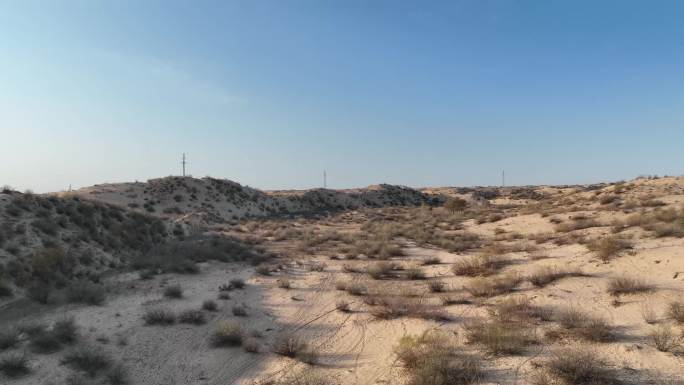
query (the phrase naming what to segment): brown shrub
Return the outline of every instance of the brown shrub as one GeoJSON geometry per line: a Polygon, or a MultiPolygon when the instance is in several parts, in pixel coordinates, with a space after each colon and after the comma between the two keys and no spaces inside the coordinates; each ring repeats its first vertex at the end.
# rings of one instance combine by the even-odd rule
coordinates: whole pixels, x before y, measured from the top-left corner
{"type": "Polygon", "coordinates": [[[474,297],[490,297],[499,295],[513,291],[523,280],[522,277],[516,274],[506,274],[506,275],[484,278],[477,278],[470,281],[468,285],[464,286],[464,290],[466,291],[474,297]]]}
{"type": "Polygon", "coordinates": [[[621,251],[632,248],[631,242],[624,239],[615,237],[614,236],[593,240],[587,246],[589,250],[595,252],[598,257],[603,261],[607,261],[618,255],[621,251]]]}
{"type": "Polygon", "coordinates": [[[538,269],[533,273],[526,278],[534,285],[538,287],[543,287],[562,278],[569,277],[583,276],[584,274],[578,269],[564,269],[556,267],[545,266],[538,269]]]}
{"type": "Polygon", "coordinates": [[[455,275],[470,276],[486,276],[494,274],[499,270],[511,262],[506,258],[501,256],[486,254],[457,261],[452,266],[452,270],[455,275]]]}
{"type": "Polygon", "coordinates": [[[684,323],[684,299],[679,301],[675,301],[671,302],[668,306],[668,316],[675,320],[676,322],[680,323],[684,323]]]}
{"type": "Polygon", "coordinates": [[[618,296],[626,294],[630,294],[641,293],[651,291],[655,288],[651,285],[647,284],[644,280],[638,278],[626,277],[617,277],[610,279],[608,284],[607,291],[613,296],[618,296]]]}

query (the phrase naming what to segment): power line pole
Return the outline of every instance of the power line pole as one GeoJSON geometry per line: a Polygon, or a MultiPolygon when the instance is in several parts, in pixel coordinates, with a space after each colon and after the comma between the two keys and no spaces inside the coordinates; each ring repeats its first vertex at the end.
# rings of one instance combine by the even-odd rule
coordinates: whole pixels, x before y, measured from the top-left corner
{"type": "Polygon", "coordinates": [[[325,168],[323,171],[323,188],[326,189],[327,187],[327,176],[325,168]]]}
{"type": "Polygon", "coordinates": [[[182,155],[182,174],[184,178],[186,174],[186,155],[184,152],[182,155]]]}
{"type": "Polygon", "coordinates": [[[505,170],[502,170],[502,187],[505,187],[505,170]]]}

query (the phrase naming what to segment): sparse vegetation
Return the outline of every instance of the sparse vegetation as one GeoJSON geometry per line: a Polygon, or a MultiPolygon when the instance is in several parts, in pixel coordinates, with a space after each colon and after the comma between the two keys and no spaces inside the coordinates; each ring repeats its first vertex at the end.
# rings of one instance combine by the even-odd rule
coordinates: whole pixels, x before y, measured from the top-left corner
{"type": "Polygon", "coordinates": [[[29,363],[28,359],[25,354],[13,353],[0,358],[0,372],[4,373],[4,375],[10,378],[14,378],[22,376],[27,374],[30,372],[29,363]]]}
{"type": "Polygon", "coordinates": [[[103,286],[87,281],[78,281],[70,284],[67,288],[65,294],[68,302],[73,303],[80,303],[99,306],[105,302],[106,296],[106,290],[103,286]]]}
{"type": "Polygon", "coordinates": [[[96,348],[87,346],[80,346],[71,351],[67,352],[62,359],[62,363],[73,368],[84,372],[91,376],[93,376],[107,369],[111,366],[112,362],[109,356],[102,351],[96,348]]]}
{"type": "Polygon", "coordinates": [[[192,309],[188,309],[180,313],[178,317],[179,322],[184,323],[190,324],[199,325],[206,323],[205,315],[199,310],[192,309]]]}
{"type": "Polygon", "coordinates": [[[176,323],[176,317],[175,313],[170,310],[162,308],[158,308],[156,309],[151,309],[146,311],[143,316],[143,321],[144,319],[146,325],[170,325],[176,323]]]}
{"type": "Polygon", "coordinates": [[[556,267],[546,266],[538,269],[526,278],[535,286],[539,287],[543,287],[547,285],[563,278],[570,277],[585,276],[579,269],[564,269],[556,267]]]}
{"type": "Polygon", "coordinates": [[[479,256],[462,259],[452,265],[452,269],[455,275],[470,276],[487,276],[496,274],[496,272],[510,263],[507,258],[497,255],[484,254],[479,256]]]}
{"type": "Polygon", "coordinates": [[[684,342],[684,333],[678,334],[674,331],[672,327],[665,325],[660,325],[652,330],[649,334],[652,343],[659,351],[666,352],[670,352],[680,347],[684,342]]]}
{"type": "Polygon", "coordinates": [[[205,300],[202,304],[202,309],[209,311],[217,311],[218,307],[217,303],[215,301],[211,300],[205,300]]]}
{"type": "Polygon", "coordinates": [[[636,278],[621,276],[623,277],[616,277],[609,280],[607,291],[613,296],[618,296],[627,294],[631,294],[647,292],[654,290],[653,286],[646,283],[644,280],[636,278]]]}
{"type": "Polygon", "coordinates": [[[578,348],[573,349],[555,351],[545,366],[547,376],[539,377],[533,384],[540,385],[552,383],[548,377],[550,377],[554,380],[560,380],[562,384],[573,385],[616,385],[620,383],[616,378],[614,371],[610,369],[608,363],[594,351],[578,348]]]}
{"type": "Polygon", "coordinates": [[[592,251],[603,261],[608,261],[617,256],[622,251],[633,248],[631,242],[624,239],[612,236],[614,237],[607,237],[598,239],[591,242],[586,246],[592,251]]]}
{"type": "Polygon", "coordinates": [[[684,323],[684,301],[680,300],[681,301],[674,301],[669,304],[668,309],[668,316],[675,320],[676,322],[680,323],[684,323]]]}
{"type": "Polygon", "coordinates": [[[182,287],[178,284],[174,284],[176,285],[170,285],[165,288],[163,293],[165,298],[179,299],[183,297],[183,291],[182,287]]]}
{"type": "Polygon", "coordinates": [[[220,321],[214,333],[212,339],[213,345],[218,347],[229,346],[241,346],[245,337],[244,329],[236,322],[232,321],[220,321]]]}

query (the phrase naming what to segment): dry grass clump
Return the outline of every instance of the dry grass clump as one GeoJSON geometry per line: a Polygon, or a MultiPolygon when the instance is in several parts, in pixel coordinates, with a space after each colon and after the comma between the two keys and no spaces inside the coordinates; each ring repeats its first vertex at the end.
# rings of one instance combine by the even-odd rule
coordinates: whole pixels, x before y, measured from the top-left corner
{"type": "Polygon", "coordinates": [[[439,280],[432,280],[427,283],[428,287],[429,290],[434,293],[441,293],[445,291],[446,291],[446,285],[443,281],[439,280]]]}
{"type": "Polygon", "coordinates": [[[295,358],[303,362],[314,365],[318,359],[317,353],[310,347],[308,343],[299,336],[292,333],[287,332],[279,335],[276,339],[273,346],[273,353],[291,358],[295,358]]]}
{"type": "Polygon", "coordinates": [[[419,267],[409,267],[405,272],[406,278],[410,280],[422,280],[426,278],[426,274],[425,274],[424,270],[419,267]]]}
{"type": "Polygon", "coordinates": [[[358,296],[362,296],[367,294],[368,292],[368,287],[364,284],[360,282],[351,282],[346,285],[346,291],[351,295],[358,296]]]}
{"type": "Polygon", "coordinates": [[[363,268],[356,265],[348,264],[344,264],[343,267],[342,266],[344,272],[351,273],[362,273],[367,272],[367,270],[363,268]]]}
{"type": "Polygon", "coordinates": [[[178,318],[179,322],[184,323],[198,325],[204,324],[206,321],[204,314],[200,310],[190,309],[184,311],[180,313],[178,318]]]}
{"type": "Polygon", "coordinates": [[[610,279],[608,284],[607,291],[613,296],[618,296],[627,294],[631,294],[647,292],[654,290],[654,287],[643,280],[642,279],[622,276],[623,277],[617,277],[610,279]]]}
{"type": "Polygon", "coordinates": [[[17,346],[20,341],[20,336],[21,332],[17,328],[13,327],[8,327],[4,330],[0,330],[0,351],[7,349],[13,348],[13,347],[17,346]]]}
{"type": "Polygon", "coordinates": [[[182,287],[178,284],[174,285],[172,285],[165,288],[164,293],[164,297],[176,299],[182,298],[183,296],[183,291],[182,287]]]}
{"type": "Polygon", "coordinates": [[[241,317],[245,317],[248,315],[246,307],[242,305],[234,305],[231,310],[233,315],[241,317]]]}
{"type": "Polygon", "coordinates": [[[464,290],[474,297],[491,297],[511,292],[524,280],[519,274],[506,274],[500,276],[475,278],[468,283],[464,288],[464,290]]]}
{"type": "Polygon", "coordinates": [[[339,311],[347,313],[351,311],[350,308],[350,304],[348,301],[344,300],[340,300],[336,302],[336,309],[339,311]]]}
{"type": "Polygon", "coordinates": [[[649,333],[649,337],[654,346],[660,351],[665,352],[670,352],[680,347],[684,342],[684,332],[678,335],[671,326],[661,325],[659,327],[655,328],[649,333]]]}
{"type": "Polygon", "coordinates": [[[79,281],[71,283],[66,289],[65,294],[66,298],[69,303],[80,303],[99,306],[105,302],[106,298],[106,290],[104,286],[87,281],[79,281]]]}
{"type": "Polygon", "coordinates": [[[473,302],[472,301],[462,294],[445,294],[440,297],[441,301],[444,306],[453,305],[461,305],[470,304],[473,302]]]}
{"type": "Polygon", "coordinates": [[[674,301],[669,304],[668,309],[668,316],[675,320],[676,322],[680,323],[684,323],[684,299],[679,301],[674,301]]]}
{"type": "Polygon", "coordinates": [[[497,303],[487,311],[496,321],[504,323],[518,323],[529,324],[535,320],[550,321],[552,317],[552,313],[551,308],[534,305],[528,297],[521,295],[509,297],[497,303]]]}
{"type": "Polygon", "coordinates": [[[427,257],[422,260],[422,264],[427,266],[428,265],[436,265],[441,264],[441,260],[439,257],[435,256],[430,256],[428,257],[427,257]]]}
{"type": "Polygon", "coordinates": [[[589,250],[595,252],[598,257],[603,261],[608,261],[614,257],[618,256],[621,251],[633,248],[632,247],[632,243],[627,240],[613,236],[594,240],[590,242],[587,246],[589,250]]]}
{"type": "Polygon", "coordinates": [[[240,324],[234,321],[220,321],[212,337],[212,344],[217,347],[230,346],[238,346],[242,345],[245,335],[244,331],[240,324]]]}
{"type": "Polygon", "coordinates": [[[536,287],[543,287],[560,279],[568,277],[573,277],[584,276],[580,269],[565,269],[557,267],[546,266],[539,268],[526,278],[536,287]]]}
{"type": "Polygon", "coordinates": [[[513,325],[507,323],[495,321],[488,322],[472,323],[465,326],[468,342],[483,345],[488,352],[495,355],[515,355],[523,353],[527,346],[537,343],[537,339],[533,330],[520,323],[513,325]]]}
{"type": "Polygon", "coordinates": [[[336,385],[337,383],[327,374],[317,372],[310,368],[305,368],[304,370],[291,374],[282,379],[274,380],[269,380],[265,382],[260,382],[259,385],[336,385]]]}
{"type": "Polygon", "coordinates": [[[510,263],[508,259],[502,256],[498,255],[485,254],[460,260],[456,262],[452,265],[452,270],[455,275],[466,276],[487,276],[495,274],[496,272],[510,263]]]}
{"type": "Polygon", "coordinates": [[[543,371],[538,372],[532,382],[535,385],[616,385],[621,383],[616,377],[615,372],[610,368],[608,363],[594,351],[583,348],[574,348],[561,350],[554,352],[551,358],[545,363],[543,371]]]}
{"type": "Polygon", "coordinates": [[[456,345],[452,335],[442,332],[431,331],[420,336],[406,336],[401,339],[395,351],[408,376],[407,385],[466,385],[478,383],[483,377],[482,363],[479,357],[461,352],[456,345]]]}
{"type": "Polygon", "coordinates": [[[85,346],[81,346],[67,353],[62,359],[62,363],[75,369],[86,373],[91,376],[95,376],[97,373],[109,368],[112,363],[111,358],[104,352],[96,348],[85,346]]]}
{"type": "Polygon", "coordinates": [[[373,306],[369,311],[374,317],[382,319],[393,319],[406,316],[411,317],[439,321],[449,321],[453,319],[445,310],[435,306],[427,304],[418,299],[412,299],[401,297],[379,296],[375,296],[369,299],[368,304],[373,306]]]}
{"type": "Polygon", "coordinates": [[[30,372],[29,363],[28,359],[25,354],[14,353],[3,357],[0,361],[0,371],[6,376],[10,378],[14,378],[22,376],[27,374],[30,372]]]}
{"type": "Polygon", "coordinates": [[[574,336],[588,341],[599,342],[607,342],[614,341],[616,337],[613,326],[608,323],[605,319],[592,316],[572,307],[559,310],[556,316],[559,324],[574,336]]]}
{"type": "Polygon", "coordinates": [[[576,218],[571,222],[565,222],[561,223],[556,226],[556,232],[563,233],[595,227],[599,227],[603,225],[594,219],[591,219],[582,217],[580,218],[576,218]]]}
{"type": "Polygon", "coordinates": [[[212,300],[205,300],[202,304],[202,309],[208,311],[217,311],[218,307],[218,306],[216,302],[212,300]]]}
{"type": "Polygon", "coordinates": [[[153,309],[147,310],[143,316],[143,321],[144,319],[146,325],[169,325],[174,324],[176,320],[176,316],[174,312],[167,309],[160,308],[158,309],[153,309]]]}
{"type": "Polygon", "coordinates": [[[398,267],[395,263],[384,261],[380,261],[369,265],[366,269],[366,273],[374,279],[379,279],[390,278],[394,276],[393,271],[398,267]]]}
{"type": "Polygon", "coordinates": [[[292,287],[291,281],[289,279],[285,278],[282,278],[277,280],[277,285],[279,288],[286,289],[291,289],[292,287]]]}

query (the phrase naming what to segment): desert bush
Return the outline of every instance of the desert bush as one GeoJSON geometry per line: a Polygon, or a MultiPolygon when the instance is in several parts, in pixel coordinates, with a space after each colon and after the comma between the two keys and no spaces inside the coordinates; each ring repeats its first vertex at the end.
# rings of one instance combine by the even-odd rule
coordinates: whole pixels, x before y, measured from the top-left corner
{"type": "Polygon", "coordinates": [[[89,281],[82,280],[80,281],[74,282],[67,286],[65,293],[67,301],[70,303],[80,303],[99,306],[105,302],[106,296],[106,289],[101,285],[93,283],[89,281]]]}
{"type": "Polygon", "coordinates": [[[248,315],[247,312],[246,307],[242,305],[236,305],[232,307],[232,314],[236,316],[245,317],[248,315]]]}
{"type": "Polygon", "coordinates": [[[483,345],[488,352],[495,355],[515,355],[523,353],[528,345],[535,344],[537,340],[533,331],[521,323],[517,324],[513,327],[505,322],[489,322],[473,323],[465,326],[467,337],[469,342],[483,345]]]}
{"type": "Polygon", "coordinates": [[[245,337],[244,329],[236,322],[232,321],[221,321],[219,324],[212,337],[212,344],[217,347],[226,346],[241,346],[245,337]]]}
{"type": "Polygon", "coordinates": [[[366,269],[366,273],[374,279],[380,279],[393,277],[393,270],[397,267],[395,263],[384,261],[380,261],[369,265],[366,269]]]}
{"type": "Polygon", "coordinates": [[[407,382],[410,385],[467,385],[477,383],[482,379],[483,375],[481,360],[475,356],[462,353],[457,349],[452,337],[442,333],[426,333],[421,336],[406,336],[401,339],[395,351],[409,378],[407,382]]]}
{"type": "Polygon", "coordinates": [[[423,259],[422,262],[423,265],[436,265],[441,263],[441,259],[439,257],[435,256],[431,256],[423,259]]]}
{"type": "Polygon", "coordinates": [[[109,385],[126,385],[130,383],[129,375],[128,372],[124,366],[119,364],[113,366],[106,372],[105,377],[109,385]]]}
{"type": "Polygon", "coordinates": [[[46,324],[41,322],[30,321],[26,321],[18,325],[17,328],[21,333],[26,333],[30,338],[38,334],[46,332],[48,328],[46,324]]]}
{"type": "Polygon", "coordinates": [[[258,265],[255,270],[257,274],[265,276],[269,276],[273,273],[274,269],[272,266],[268,265],[258,265]]]}
{"type": "Polygon", "coordinates": [[[499,276],[486,278],[482,277],[471,280],[463,289],[474,297],[491,297],[514,291],[517,286],[523,281],[522,277],[516,274],[508,274],[499,276]]]}
{"type": "Polygon", "coordinates": [[[260,351],[260,345],[258,341],[254,338],[253,337],[249,337],[244,340],[242,345],[245,351],[246,351],[250,353],[259,353],[260,351]]]}
{"type": "Polygon", "coordinates": [[[497,303],[488,310],[493,319],[501,323],[520,323],[526,325],[535,320],[549,321],[552,317],[552,312],[550,308],[534,305],[527,296],[519,295],[509,297],[497,303]]]}
{"type": "Polygon", "coordinates": [[[568,307],[557,312],[557,319],[561,326],[568,330],[575,336],[589,341],[598,342],[605,342],[614,341],[616,337],[613,327],[607,321],[602,318],[592,316],[577,309],[572,307],[568,307]]]}
{"type": "Polygon", "coordinates": [[[302,370],[294,373],[291,373],[283,378],[273,381],[270,380],[262,385],[337,385],[338,383],[333,380],[329,374],[316,372],[310,368],[306,368],[302,370]]]}
{"type": "Polygon", "coordinates": [[[33,352],[45,354],[53,353],[62,349],[63,347],[61,342],[57,336],[49,330],[44,332],[32,335],[29,343],[29,347],[33,352]]]}
{"type": "Polygon", "coordinates": [[[445,294],[440,297],[440,299],[443,305],[447,306],[448,305],[471,304],[472,302],[471,300],[467,298],[462,294],[445,294]]]}
{"type": "Polygon", "coordinates": [[[347,283],[346,290],[347,292],[352,295],[357,296],[362,296],[367,294],[368,290],[367,286],[362,283],[358,282],[352,282],[348,284],[347,283]]]}
{"type": "MultiPolygon", "coordinates": [[[[575,348],[556,351],[552,355],[545,367],[549,375],[555,379],[560,380],[565,385],[616,385],[620,383],[616,378],[614,371],[610,369],[607,362],[593,351],[581,348],[575,348]]],[[[543,385],[540,383],[535,383],[535,385],[543,385]]]]}
{"type": "Polygon", "coordinates": [[[25,354],[14,353],[6,356],[0,359],[0,372],[4,373],[4,375],[10,378],[15,378],[24,375],[28,374],[30,372],[29,363],[28,359],[25,354]]]}
{"type": "Polygon", "coordinates": [[[244,280],[240,278],[229,279],[229,284],[232,289],[243,289],[245,286],[246,285],[244,280]]]}
{"type": "Polygon", "coordinates": [[[675,301],[671,302],[668,306],[668,316],[675,320],[676,322],[680,323],[684,323],[684,299],[679,301],[675,301]]]}
{"type": "Polygon", "coordinates": [[[658,322],[658,315],[654,309],[648,304],[644,302],[641,307],[640,311],[643,319],[647,324],[654,324],[658,322]]]}
{"type": "Polygon", "coordinates": [[[216,311],[218,307],[217,303],[215,301],[211,300],[205,300],[202,305],[202,309],[209,311],[216,311]]]}
{"type": "Polygon", "coordinates": [[[603,225],[594,219],[590,219],[577,219],[570,222],[566,222],[559,224],[555,228],[557,232],[563,233],[595,227],[599,227],[603,225]]]}
{"type": "Polygon", "coordinates": [[[470,276],[487,276],[495,274],[496,272],[511,262],[503,256],[485,254],[487,255],[482,255],[459,260],[452,265],[452,270],[455,275],[470,276]]]}
{"type": "Polygon", "coordinates": [[[183,311],[179,314],[178,318],[179,322],[184,323],[198,325],[204,324],[206,321],[204,314],[199,310],[191,309],[183,311]]]}
{"type": "Polygon", "coordinates": [[[405,275],[406,273],[406,278],[410,280],[421,280],[426,278],[425,272],[420,268],[418,267],[411,267],[407,269],[406,268],[405,275]]]}
{"type": "Polygon", "coordinates": [[[654,346],[660,351],[665,352],[670,352],[674,350],[680,346],[684,343],[684,333],[678,335],[671,326],[662,325],[656,328],[655,328],[649,333],[649,337],[654,346]]]}
{"type": "Polygon", "coordinates": [[[65,316],[65,317],[59,319],[53,324],[51,332],[57,340],[63,343],[74,343],[78,338],[78,326],[75,321],[75,317],[69,317],[65,316]]]}
{"type": "Polygon", "coordinates": [[[428,282],[428,287],[431,292],[436,293],[440,293],[445,291],[446,290],[446,286],[444,282],[439,280],[432,280],[428,282]]]}
{"type": "Polygon", "coordinates": [[[347,301],[343,300],[339,300],[336,304],[336,309],[342,312],[350,312],[350,303],[347,301]]]}
{"type": "Polygon", "coordinates": [[[224,300],[228,300],[232,298],[231,297],[229,293],[224,291],[220,291],[218,295],[218,299],[224,300]]]}
{"type": "Polygon", "coordinates": [[[335,289],[338,290],[342,291],[346,290],[347,284],[346,282],[342,281],[338,281],[336,282],[335,283],[335,289]]]}
{"type": "Polygon", "coordinates": [[[538,269],[533,273],[526,278],[535,286],[539,287],[543,287],[562,278],[568,277],[585,276],[579,269],[564,269],[556,267],[545,266],[538,269]]]}
{"type": "Polygon", "coordinates": [[[51,285],[47,283],[40,281],[35,281],[31,284],[30,284],[26,290],[26,296],[35,301],[43,304],[47,304],[51,300],[51,296],[53,289],[51,285]]]}
{"type": "Polygon", "coordinates": [[[183,291],[182,287],[178,284],[174,284],[176,285],[171,285],[165,288],[163,293],[164,297],[169,298],[178,299],[183,297],[183,291]]]}
{"type": "Polygon", "coordinates": [[[176,323],[176,317],[175,313],[168,309],[160,308],[155,309],[150,309],[145,312],[143,316],[143,321],[144,319],[146,325],[170,325],[176,323]]]}
{"type": "Polygon", "coordinates": [[[0,330],[0,351],[8,349],[17,346],[20,340],[19,337],[21,332],[16,328],[7,326],[4,330],[0,330]]]}
{"type": "Polygon", "coordinates": [[[620,277],[611,278],[608,283],[607,291],[613,296],[618,296],[626,294],[630,294],[641,293],[651,291],[655,288],[651,285],[647,284],[644,280],[637,278],[627,277],[624,276],[620,277]]]}
{"type": "Polygon", "coordinates": [[[7,283],[1,279],[0,280],[0,298],[6,297],[10,297],[13,295],[13,291],[7,283]]]}
{"type": "Polygon", "coordinates": [[[292,358],[296,357],[300,355],[309,349],[309,345],[299,336],[293,333],[285,332],[277,336],[273,346],[273,352],[276,354],[292,358]]]}
{"type": "Polygon", "coordinates": [[[102,351],[93,347],[85,346],[80,346],[71,351],[66,353],[62,359],[62,363],[76,370],[79,370],[85,372],[90,376],[94,376],[98,373],[110,367],[112,363],[111,359],[102,351]]]}
{"type": "Polygon", "coordinates": [[[614,237],[607,237],[591,241],[587,246],[589,250],[595,252],[598,257],[603,261],[607,261],[618,255],[621,251],[633,248],[630,242],[624,239],[619,238],[612,236],[614,237]]]}
{"type": "Polygon", "coordinates": [[[282,278],[277,280],[277,285],[279,288],[286,289],[290,289],[291,287],[291,282],[289,279],[285,278],[282,278]]]}

